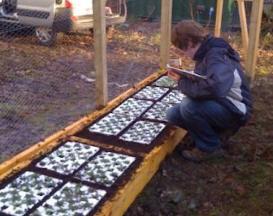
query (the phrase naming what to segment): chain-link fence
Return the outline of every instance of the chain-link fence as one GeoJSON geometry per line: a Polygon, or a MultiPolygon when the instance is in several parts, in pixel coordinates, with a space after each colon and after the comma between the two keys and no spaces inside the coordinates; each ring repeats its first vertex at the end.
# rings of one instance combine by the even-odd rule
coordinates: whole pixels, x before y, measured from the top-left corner
{"type": "MultiPolygon", "coordinates": [[[[0,161],[3,161],[33,144],[43,139],[73,122],[95,109],[95,80],[93,39],[92,35],[93,13],[92,1],[60,0],[37,1],[19,0],[0,0],[0,137],[0,161]]],[[[108,0],[105,9],[107,26],[107,51],[109,100],[115,97],[158,69],[159,43],[160,38],[159,31],[160,23],[143,23],[136,21],[132,23],[125,22],[126,14],[125,0],[108,0]]]]}
{"type": "MultiPolygon", "coordinates": [[[[75,121],[95,109],[95,79],[93,39],[92,35],[93,17],[93,8],[92,1],[80,0],[49,0],[45,1],[13,0],[0,0],[0,137],[0,161],[4,160],[75,121]]],[[[159,19],[138,19],[143,17],[136,16],[138,9],[132,7],[132,0],[108,0],[105,9],[107,28],[107,55],[109,100],[117,96],[159,68],[160,26],[159,19]]],[[[198,4],[192,7],[193,14],[198,15],[202,7],[198,4]]],[[[148,11],[156,12],[149,6],[148,11]]],[[[207,16],[214,16],[213,11],[207,16]]],[[[182,3],[181,9],[185,6],[185,2],[182,3]]],[[[179,2],[175,1],[176,8],[179,2]]],[[[157,7],[159,1],[153,6],[157,7]]],[[[206,6],[211,6],[210,1],[206,6]]],[[[211,7],[206,7],[205,11],[211,7]]],[[[151,17],[151,13],[146,13],[151,17]]]]}

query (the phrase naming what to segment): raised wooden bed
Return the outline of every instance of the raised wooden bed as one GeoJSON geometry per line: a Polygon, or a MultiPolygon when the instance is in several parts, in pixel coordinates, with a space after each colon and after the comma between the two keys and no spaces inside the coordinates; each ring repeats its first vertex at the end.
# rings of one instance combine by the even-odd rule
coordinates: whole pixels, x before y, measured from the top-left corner
{"type": "Polygon", "coordinates": [[[167,154],[172,152],[186,132],[168,125],[162,114],[165,109],[183,98],[183,96],[175,93],[174,84],[169,81],[163,73],[155,73],[109,103],[105,108],[94,112],[48,138],[26,150],[0,165],[0,215],[64,215],[76,213],[84,215],[122,215],[127,209],[156,172],[160,164],[167,154]]]}

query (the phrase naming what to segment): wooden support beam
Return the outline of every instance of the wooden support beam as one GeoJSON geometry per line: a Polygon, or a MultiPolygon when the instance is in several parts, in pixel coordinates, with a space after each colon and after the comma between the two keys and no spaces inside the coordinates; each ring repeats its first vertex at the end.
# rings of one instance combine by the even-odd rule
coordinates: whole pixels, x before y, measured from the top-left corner
{"type": "Polygon", "coordinates": [[[171,33],[172,15],[172,10],[173,0],[161,0],[161,36],[160,55],[160,64],[161,68],[165,68],[169,60],[169,54],[171,37],[171,33]]]}
{"type": "Polygon", "coordinates": [[[245,7],[245,0],[237,0],[238,7],[240,19],[241,30],[241,34],[243,46],[245,56],[247,56],[249,40],[247,24],[246,14],[245,7]]]}
{"type": "Polygon", "coordinates": [[[95,45],[94,43],[95,51],[95,59],[96,81],[96,101],[97,107],[105,106],[108,100],[107,78],[107,74],[106,53],[106,31],[105,10],[105,5],[106,1],[104,0],[93,0],[94,22],[94,37],[95,45]]]}
{"type": "Polygon", "coordinates": [[[252,81],[254,80],[255,74],[255,69],[257,60],[259,41],[260,33],[262,17],[264,0],[253,0],[250,24],[250,28],[249,45],[247,54],[246,69],[247,75],[250,79],[252,81]]]}
{"type": "Polygon", "coordinates": [[[217,0],[216,16],[215,31],[215,35],[216,37],[220,37],[221,33],[222,22],[223,10],[223,6],[224,0],[217,0]]]}

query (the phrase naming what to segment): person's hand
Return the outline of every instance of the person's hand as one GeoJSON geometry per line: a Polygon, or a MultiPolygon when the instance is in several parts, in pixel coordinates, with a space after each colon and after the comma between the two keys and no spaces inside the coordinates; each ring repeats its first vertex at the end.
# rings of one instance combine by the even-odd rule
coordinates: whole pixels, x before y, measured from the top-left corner
{"type": "Polygon", "coordinates": [[[172,80],[179,81],[181,77],[180,76],[180,75],[176,73],[171,70],[168,70],[168,77],[172,79],[172,80]]]}

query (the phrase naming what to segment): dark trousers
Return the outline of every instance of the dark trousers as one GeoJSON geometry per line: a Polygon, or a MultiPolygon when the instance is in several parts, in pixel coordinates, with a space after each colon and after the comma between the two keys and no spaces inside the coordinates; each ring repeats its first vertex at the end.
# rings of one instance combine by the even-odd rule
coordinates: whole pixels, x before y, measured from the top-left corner
{"type": "Polygon", "coordinates": [[[184,98],[181,103],[177,104],[169,109],[167,112],[167,118],[169,122],[183,128],[188,131],[190,135],[193,139],[195,143],[196,147],[203,151],[207,152],[211,152],[221,147],[220,134],[228,130],[237,131],[240,127],[239,121],[234,114],[227,109],[223,106],[215,101],[211,100],[195,100],[187,98],[184,98]]]}

